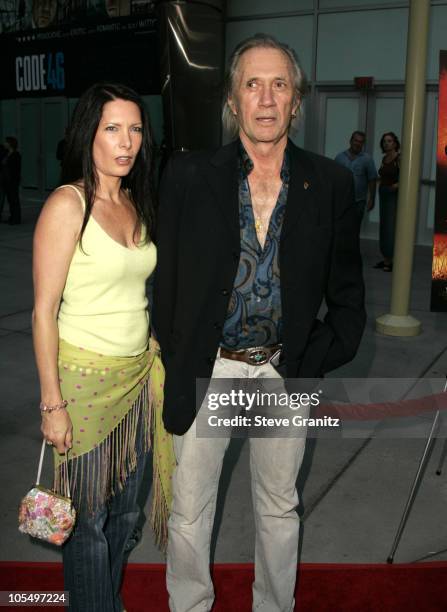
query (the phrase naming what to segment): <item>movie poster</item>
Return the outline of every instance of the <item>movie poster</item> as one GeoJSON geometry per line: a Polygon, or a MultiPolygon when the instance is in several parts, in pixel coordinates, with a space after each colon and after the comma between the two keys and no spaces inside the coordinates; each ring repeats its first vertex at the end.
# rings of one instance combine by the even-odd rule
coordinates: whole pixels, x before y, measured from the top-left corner
{"type": "Polygon", "coordinates": [[[153,12],[155,2],[148,0],[0,0],[0,33],[40,29],[75,23],[84,25],[88,23],[101,22],[120,17],[126,17],[138,15],[146,15],[153,12]]]}
{"type": "Polygon", "coordinates": [[[154,3],[147,0],[0,0],[0,51],[2,59],[2,98],[11,98],[60,96],[77,97],[94,82],[109,80],[120,81],[134,88],[141,94],[160,94],[156,22],[154,3]]]}
{"type": "Polygon", "coordinates": [[[438,121],[437,160],[436,189],[433,256],[432,272],[431,311],[447,311],[447,51],[440,51],[440,58],[438,121]]]}

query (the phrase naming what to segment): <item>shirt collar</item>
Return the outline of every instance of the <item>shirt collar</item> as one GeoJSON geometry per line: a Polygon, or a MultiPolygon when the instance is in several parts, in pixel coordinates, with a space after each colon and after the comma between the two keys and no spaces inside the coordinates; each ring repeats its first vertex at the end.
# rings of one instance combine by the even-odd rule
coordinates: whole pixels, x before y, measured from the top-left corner
{"type": "Polygon", "coordinates": [[[353,161],[356,159],[365,155],[365,153],[366,152],[362,151],[353,158],[351,156],[350,149],[347,149],[345,152],[346,156],[352,161],[353,161]]]}
{"type": "MultiPolygon", "coordinates": [[[[254,165],[245,148],[239,139],[239,164],[241,175],[243,179],[247,178],[253,169],[254,165]]],[[[289,175],[289,140],[286,147],[284,155],[280,176],[283,182],[288,179],[289,175]]]]}

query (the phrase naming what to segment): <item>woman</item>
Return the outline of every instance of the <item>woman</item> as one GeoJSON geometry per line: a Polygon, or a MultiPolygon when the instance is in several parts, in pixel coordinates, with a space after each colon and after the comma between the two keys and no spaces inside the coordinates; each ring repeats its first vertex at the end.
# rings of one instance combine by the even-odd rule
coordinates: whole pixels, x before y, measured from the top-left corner
{"type": "Polygon", "coordinates": [[[379,172],[380,237],[380,248],[383,258],[374,267],[387,272],[392,272],[397,208],[400,155],[400,144],[396,135],[392,132],[385,132],[380,141],[380,146],[384,155],[379,172]]]}
{"type": "Polygon", "coordinates": [[[161,414],[163,371],[153,342],[148,349],[149,328],[145,282],[155,267],[157,250],[151,240],[154,216],[150,169],[152,161],[150,125],[142,101],[133,90],[118,84],[98,84],[91,87],[79,100],[72,119],[62,171],[63,185],[50,195],[42,211],[35,231],[33,272],[35,295],[33,318],[33,336],[41,389],[42,432],[47,442],[55,446],[56,490],[63,492],[65,476],[63,453],[68,452],[71,492],[78,516],[74,532],[63,548],[65,587],[70,593],[70,609],[78,611],[119,612],[123,609],[119,594],[124,548],[138,516],[136,499],[150,442],[150,430],[154,424],[154,497],[159,510],[152,518],[162,537],[169,503],[169,475],[174,464],[171,441],[162,427],[161,414]]]}

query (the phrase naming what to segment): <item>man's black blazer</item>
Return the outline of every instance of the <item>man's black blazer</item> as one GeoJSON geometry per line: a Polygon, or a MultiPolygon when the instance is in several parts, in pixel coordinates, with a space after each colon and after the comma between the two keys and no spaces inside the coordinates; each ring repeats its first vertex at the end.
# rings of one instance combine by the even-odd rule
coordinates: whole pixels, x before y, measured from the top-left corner
{"type": "MultiPolygon", "coordinates": [[[[196,152],[177,154],[168,163],[161,183],[157,240],[158,255],[154,291],[153,324],[160,343],[166,374],[163,419],[168,431],[181,435],[190,428],[202,398],[195,398],[195,378],[210,378],[215,360],[239,261],[240,244],[238,189],[238,142],[234,142],[214,152],[196,152]]],[[[330,160],[298,148],[289,141],[290,163],[290,179],[286,209],[280,241],[280,265],[284,370],[288,377],[317,377],[351,360],[357,351],[365,323],[364,292],[359,244],[358,216],[353,196],[352,173],[330,160]],[[324,298],[328,309],[324,321],[316,321],[317,314],[324,298]]]]}

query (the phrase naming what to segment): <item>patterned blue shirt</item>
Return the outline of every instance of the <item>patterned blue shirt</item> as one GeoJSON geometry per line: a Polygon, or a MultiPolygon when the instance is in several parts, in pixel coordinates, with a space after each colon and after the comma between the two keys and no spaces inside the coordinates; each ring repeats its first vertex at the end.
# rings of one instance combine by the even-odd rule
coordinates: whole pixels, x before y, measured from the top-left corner
{"type": "Polygon", "coordinates": [[[240,145],[239,170],[239,208],[241,252],[238,268],[223,329],[222,346],[232,350],[243,349],[252,347],[273,345],[281,342],[282,332],[282,316],[280,286],[279,251],[280,236],[286,205],[289,183],[289,162],[287,150],[285,152],[281,172],[282,186],[274,209],[271,216],[265,243],[262,249],[259,243],[256,232],[248,176],[253,168],[253,163],[241,143],[240,145]]]}

